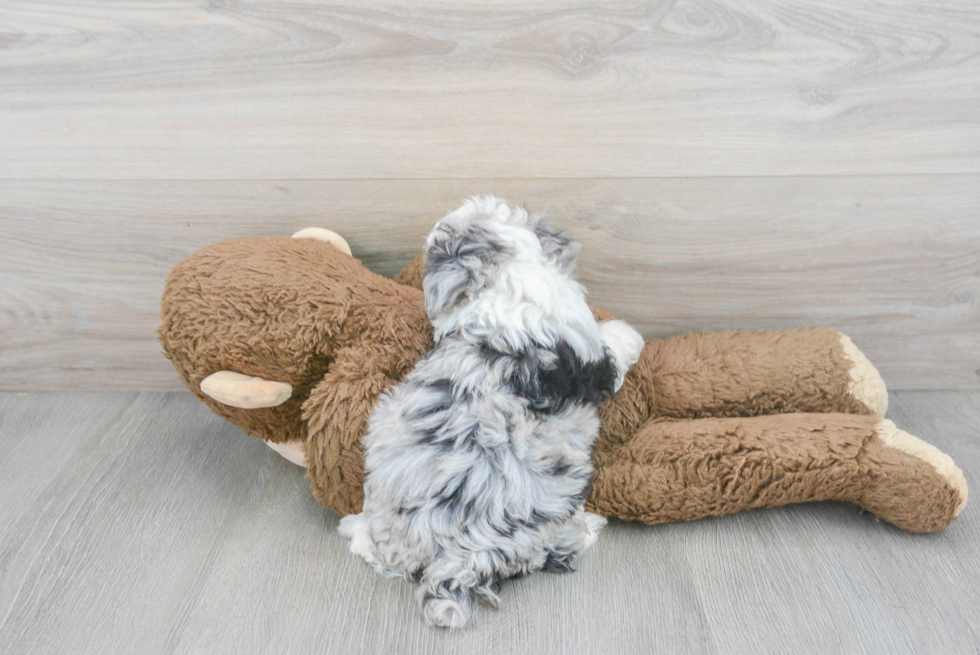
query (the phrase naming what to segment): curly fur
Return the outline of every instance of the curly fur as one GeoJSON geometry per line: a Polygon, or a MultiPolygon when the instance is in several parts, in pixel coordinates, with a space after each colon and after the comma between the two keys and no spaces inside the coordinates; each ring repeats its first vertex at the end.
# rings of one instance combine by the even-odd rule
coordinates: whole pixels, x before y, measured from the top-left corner
{"type": "Polygon", "coordinates": [[[427,240],[424,285],[427,312],[435,328],[435,344],[401,383],[382,396],[370,420],[363,442],[366,474],[364,512],[343,519],[339,530],[351,540],[351,548],[382,573],[420,581],[418,597],[424,618],[433,625],[456,628],[467,623],[476,600],[496,606],[499,581],[538,570],[567,571],[606,521],[583,510],[593,472],[590,451],[599,431],[598,405],[621,386],[626,368],[636,361],[644,341],[624,322],[597,323],[586,302],[584,289],[570,277],[580,245],[548,227],[540,218],[493,198],[471,199],[439,222],[427,240]]]}

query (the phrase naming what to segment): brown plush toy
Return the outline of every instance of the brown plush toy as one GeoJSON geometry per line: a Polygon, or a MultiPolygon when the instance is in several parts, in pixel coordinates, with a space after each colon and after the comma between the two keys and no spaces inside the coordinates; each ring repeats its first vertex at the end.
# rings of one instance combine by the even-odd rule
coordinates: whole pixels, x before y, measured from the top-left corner
{"type": "MultiPolygon", "coordinates": [[[[965,478],[949,456],[884,419],[888,395],[878,372],[846,336],[827,328],[803,328],[791,330],[705,332],[649,341],[618,394],[601,408],[602,430],[594,449],[595,477],[587,508],[606,516],[652,523],[682,521],[798,502],[824,500],[848,501],[903,529],[914,532],[934,532],[952,523],[967,501],[965,478]]],[[[315,227],[293,236],[310,238],[255,238],[219,243],[200,250],[174,267],[163,295],[160,337],[164,350],[189,388],[216,413],[261,439],[293,461],[306,465],[316,499],[342,515],[361,511],[363,474],[360,440],[377,396],[404,376],[431,346],[431,327],[424,309],[419,256],[394,281],[370,272],[354,257],[341,237],[315,227]]],[[[594,309],[598,320],[613,318],[605,311],[594,309]]]]}

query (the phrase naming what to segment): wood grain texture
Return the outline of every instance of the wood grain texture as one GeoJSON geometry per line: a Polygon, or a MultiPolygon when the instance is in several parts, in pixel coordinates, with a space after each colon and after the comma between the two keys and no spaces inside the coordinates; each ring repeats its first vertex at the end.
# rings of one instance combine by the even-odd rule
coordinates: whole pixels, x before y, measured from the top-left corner
{"type": "Polygon", "coordinates": [[[122,1],[8,0],[0,8],[0,178],[171,179],[510,178],[980,173],[980,6],[972,0],[939,1],[731,0],[571,3],[389,3],[369,7],[302,2],[175,1],[137,4],[122,1]]]}
{"type": "MultiPolygon", "coordinates": [[[[578,572],[566,575],[538,574],[504,585],[502,610],[480,609],[468,630],[453,634],[424,627],[410,585],[380,577],[348,551],[336,531],[336,516],[313,501],[301,470],[215,416],[188,394],[62,393],[0,394],[0,652],[9,653],[293,653],[623,653],[974,653],[980,628],[980,522],[971,504],[947,530],[927,536],[904,533],[846,504],[824,503],[757,511],[685,524],[649,526],[613,522],[583,559],[578,572]]],[[[952,455],[975,488],[980,467],[980,394],[959,392],[895,393],[889,417],[952,455]]]]}
{"type": "Polygon", "coordinates": [[[254,500],[250,496],[263,482],[262,462],[249,466],[256,445],[245,439],[220,439],[230,429],[212,422],[212,435],[201,431],[200,419],[178,395],[139,396],[133,393],[108,395],[78,394],[28,394],[4,398],[2,436],[3,467],[14,469],[16,475],[0,477],[0,493],[5,511],[0,527],[0,550],[5,557],[0,575],[0,653],[110,652],[164,652],[171,625],[179,619],[208,569],[231,521],[254,500]],[[235,489],[235,494],[217,498],[208,488],[235,489]],[[196,434],[199,438],[192,443],[185,437],[196,434]]]}
{"type": "Polygon", "coordinates": [[[979,389],[980,380],[980,175],[958,176],[584,180],[138,182],[42,181],[0,182],[0,222],[5,243],[0,259],[0,366],[4,371],[0,389],[182,389],[155,341],[159,297],[169,268],[195,249],[222,239],[264,235],[286,235],[312,224],[335,229],[349,240],[355,255],[381,274],[392,275],[417,254],[433,222],[472,193],[494,193],[550,214],[553,221],[585,244],[578,274],[594,299],[635,324],[649,338],[705,328],[781,328],[810,324],[829,325],[848,333],[880,369],[892,389],[979,389]]]}

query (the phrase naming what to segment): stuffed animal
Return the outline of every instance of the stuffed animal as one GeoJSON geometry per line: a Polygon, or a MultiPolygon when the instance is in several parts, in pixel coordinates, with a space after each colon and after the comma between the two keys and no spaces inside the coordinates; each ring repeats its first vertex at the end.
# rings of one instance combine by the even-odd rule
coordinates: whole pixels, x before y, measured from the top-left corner
{"type": "MultiPolygon", "coordinates": [[[[925,533],[942,529],[955,519],[968,500],[965,478],[948,455],[886,421],[887,392],[879,373],[847,337],[827,327],[785,330],[704,332],[648,341],[618,393],[601,408],[602,429],[594,450],[595,475],[587,509],[609,517],[653,523],[680,521],[815,500],[849,501],[904,530],[925,533]]],[[[165,353],[189,388],[217,414],[262,439],[292,461],[306,466],[316,500],[342,515],[360,512],[363,496],[363,461],[359,442],[377,397],[406,374],[431,345],[432,329],[425,312],[421,281],[424,262],[419,257],[393,280],[371,272],[355,259],[343,239],[328,230],[309,228],[289,238],[252,238],[213,244],[184,259],[170,273],[163,297],[159,336],[165,353]]],[[[599,321],[613,318],[606,310],[593,308],[599,321]]]]}

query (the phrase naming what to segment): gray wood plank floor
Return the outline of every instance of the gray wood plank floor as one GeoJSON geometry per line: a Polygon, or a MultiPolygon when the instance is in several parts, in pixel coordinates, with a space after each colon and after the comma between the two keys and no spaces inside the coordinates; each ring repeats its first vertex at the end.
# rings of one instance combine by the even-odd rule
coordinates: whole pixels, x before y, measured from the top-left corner
{"type": "MultiPolygon", "coordinates": [[[[381,578],[351,554],[335,531],[337,517],[313,502],[301,471],[214,416],[187,393],[126,393],[39,392],[0,394],[0,653],[442,653],[653,653],[827,652],[976,653],[980,627],[980,524],[971,505],[949,529],[934,535],[909,535],[841,503],[812,504],[677,525],[612,524],[573,575],[540,574],[505,585],[501,611],[482,610],[469,629],[454,635],[422,626],[409,584],[381,578]]],[[[893,394],[890,418],[951,454],[976,489],[980,454],[980,394],[967,392],[909,392],[893,394]]]]}

